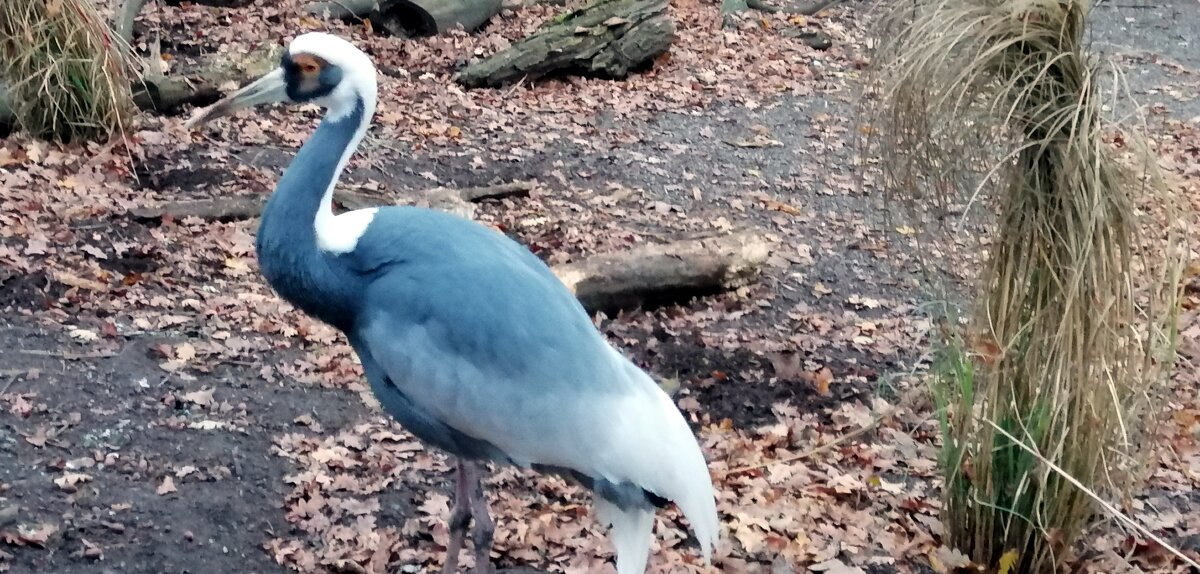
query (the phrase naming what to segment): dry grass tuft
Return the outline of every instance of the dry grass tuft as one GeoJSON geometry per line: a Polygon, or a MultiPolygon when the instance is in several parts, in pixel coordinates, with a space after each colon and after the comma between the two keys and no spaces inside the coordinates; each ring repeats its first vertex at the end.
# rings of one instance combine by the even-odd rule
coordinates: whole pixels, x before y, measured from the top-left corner
{"type": "Polygon", "coordinates": [[[1107,499],[1129,492],[1146,451],[1144,426],[1151,417],[1154,393],[1173,364],[1179,275],[1185,251],[1178,216],[1159,211],[1157,221],[1137,208],[1151,199],[1168,212],[1174,201],[1152,177],[1122,172],[1101,140],[1104,75],[1082,48],[1088,4],[1082,0],[919,0],[892,3],[882,19],[875,62],[880,88],[877,143],[889,188],[910,206],[951,203],[994,206],[998,215],[983,252],[986,265],[979,274],[979,289],[965,330],[947,326],[935,395],[941,409],[947,541],[979,564],[995,568],[1014,560],[1010,572],[1054,572],[1098,510],[1085,488],[1107,499]]]}
{"type": "Polygon", "coordinates": [[[0,77],[4,82],[17,123],[24,129],[36,135],[63,141],[103,138],[122,131],[134,108],[131,95],[129,67],[126,60],[127,51],[120,47],[91,0],[4,0],[0,5],[0,77]]]}

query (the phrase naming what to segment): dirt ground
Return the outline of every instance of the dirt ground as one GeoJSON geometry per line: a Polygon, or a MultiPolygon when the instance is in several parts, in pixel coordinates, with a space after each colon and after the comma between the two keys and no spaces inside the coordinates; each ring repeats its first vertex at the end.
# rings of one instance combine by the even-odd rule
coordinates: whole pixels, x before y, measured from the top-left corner
{"type": "MultiPolygon", "coordinates": [[[[554,8],[509,11],[488,34],[428,40],[367,39],[358,27],[333,28],[360,38],[384,73],[377,126],[345,180],[345,188],[372,193],[532,179],[541,182],[534,195],[481,204],[477,218],[510,233],[551,263],[715,229],[758,228],[772,241],[773,255],[754,285],[732,292],[597,319],[602,330],[657,377],[680,381],[677,399],[701,436],[717,479],[726,533],[715,564],[726,572],[926,572],[938,570],[936,434],[923,401],[905,403],[928,361],[928,303],[942,295],[931,288],[918,256],[959,254],[957,245],[918,246],[906,233],[859,154],[865,5],[853,3],[807,20],[748,17],[734,31],[720,31],[714,2],[677,2],[682,37],[668,64],[630,82],[562,79],[520,88],[463,93],[447,79],[454,63],[476,50],[495,51],[497,37],[515,39],[554,8]],[[831,34],[836,46],[823,53],[789,40],[786,30],[805,26],[831,34]],[[870,430],[821,454],[744,470],[810,450],[866,426],[870,430]]],[[[272,111],[189,136],[178,118],[148,118],[130,147],[57,148],[16,135],[0,142],[4,206],[0,217],[0,395],[0,573],[422,572],[437,569],[445,542],[449,469],[443,456],[424,450],[374,408],[344,340],[278,301],[262,283],[253,260],[254,220],[153,222],[126,216],[130,209],[173,199],[265,195],[311,127],[315,112],[272,111]]],[[[1195,203],[1200,196],[1200,44],[1200,10],[1192,0],[1148,6],[1103,4],[1094,11],[1093,48],[1117,58],[1151,117],[1166,166],[1195,203]]],[[[587,496],[566,483],[503,470],[488,482],[498,524],[496,563],[563,572],[611,571],[611,551],[586,512],[587,496]]],[[[148,9],[136,29],[142,46],[159,29],[180,58],[327,26],[299,18],[295,3],[263,1],[235,11],[188,5],[148,9]]],[[[1195,444],[1200,418],[1179,417],[1170,444],[1133,512],[1168,540],[1200,557],[1200,459],[1195,444]]],[[[1184,572],[1174,559],[1104,523],[1076,559],[1082,571],[1184,572]]],[[[659,522],[654,572],[701,571],[679,516],[668,511],[659,522]]],[[[1185,314],[1183,352],[1172,410],[1197,413],[1195,310],[1185,314]]],[[[969,260],[949,267],[951,283],[961,286],[971,277],[969,260]]]]}

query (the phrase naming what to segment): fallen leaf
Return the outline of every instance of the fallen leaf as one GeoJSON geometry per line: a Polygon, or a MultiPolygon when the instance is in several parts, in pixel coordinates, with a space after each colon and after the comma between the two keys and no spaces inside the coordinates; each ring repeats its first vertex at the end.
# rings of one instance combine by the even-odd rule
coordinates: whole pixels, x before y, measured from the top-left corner
{"type": "Polygon", "coordinates": [[[865,574],[865,571],[857,567],[847,565],[839,559],[831,559],[820,563],[809,566],[808,569],[813,572],[823,572],[829,574],[865,574]]]}
{"type": "Polygon", "coordinates": [[[973,562],[964,554],[959,550],[942,545],[933,551],[929,553],[930,564],[935,570],[941,574],[949,574],[957,570],[974,566],[973,562]]]}
{"type": "Polygon", "coordinates": [[[25,436],[25,441],[36,447],[44,447],[49,437],[48,437],[46,429],[44,426],[38,426],[33,435],[25,436]]]}
{"type": "Polygon", "coordinates": [[[62,490],[69,492],[76,492],[76,485],[90,481],[94,478],[87,474],[69,472],[58,478],[54,479],[54,483],[62,490]]]}
{"type": "Polygon", "coordinates": [[[830,387],[833,380],[833,376],[832,371],[827,367],[825,367],[815,373],[813,380],[815,386],[818,393],[824,396],[828,396],[830,393],[830,387]]]}
{"type": "Polygon", "coordinates": [[[76,340],[84,342],[93,342],[99,340],[99,335],[95,332],[90,330],[77,328],[73,328],[68,331],[68,336],[76,340]]]}
{"type": "Polygon", "coordinates": [[[166,476],[156,490],[156,493],[161,496],[164,496],[168,494],[178,492],[173,479],[171,476],[166,476]]]}
{"type": "Polygon", "coordinates": [[[293,422],[296,424],[309,427],[313,432],[320,433],[322,432],[322,426],[315,419],[315,418],[308,414],[304,414],[295,418],[293,422]]]}
{"type": "Polygon", "coordinates": [[[62,284],[83,289],[100,292],[107,291],[109,287],[105,284],[94,280],[81,277],[62,271],[55,271],[53,274],[54,279],[62,284]]]}
{"type": "Polygon", "coordinates": [[[751,138],[735,140],[723,140],[726,144],[737,147],[746,148],[754,148],[779,147],[783,146],[783,142],[760,134],[751,138]]]}
{"type": "Polygon", "coordinates": [[[774,369],[776,376],[782,381],[791,381],[800,380],[805,372],[803,361],[804,357],[801,353],[791,351],[787,352],[778,352],[768,353],[767,357],[770,361],[774,369]]]}
{"type": "Polygon", "coordinates": [[[214,395],[215,389],[205,389],[203,390],[186,393],[181,397],[184,401],[189,402],[202,407],[208,407],[212,405],[214,401],[214,395]]]}
{"type": "Polygon", "coordinates": [[[57,527],[52,524],[43,524],[35,528],[32,528],[22,525],[18,527],[19,543],[41,546],[45,546],[51,536],[57,531],[57,527]]]}

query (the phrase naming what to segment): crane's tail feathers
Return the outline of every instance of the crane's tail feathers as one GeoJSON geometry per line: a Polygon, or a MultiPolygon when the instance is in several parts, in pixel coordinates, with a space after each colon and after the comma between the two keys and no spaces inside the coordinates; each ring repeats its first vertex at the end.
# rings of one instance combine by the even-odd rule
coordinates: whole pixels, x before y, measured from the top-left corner
{"type": "MultiPolygon", "coordinates": [[[[659,497],[673,501],[683,513],[698,540],[704,560],[710,564],[713,548],[718,541],[720,527],[714,490],[708,466],[696,437],[682,414],[669,396],[658,387],[651,377],[613,349],[613,353],[622,361],[626,376],[640,392],[630,393],[605,409],[609,419],[609,436],[614,448],[603,454],[604,461],[598,474],[615,483],[631,483],[659,497]]],[[[644,538],[650,531],[652,513],[642,516],[631,511],[620,529],[616,525],[622,520],[611,520],[619,510],[606,508],[602,505],[597,508],[608,516],[601,519],[614,523],[613,539],[620,553],[623,544],[634,545],[623,541],[623,532],[635,530],[631,525],[638,524],[638,548],[650,548],[644,538]]],[[[619,568],[620,574],[635,571],[619,568]]],[[[638,563],[644,569],[644,559],[638,558],[638,563]]]]}
{"type": "Polygon", "coordinates": [[[720,527],[716,507],[715,494],[708,467],[697,441],[679,410],[665,393],[658,391],[661,416],[671,430],[663,433],[672,437],[672,443],[669,451],[662,455],[671,462],[670,468],[674,471],[667,482],[656,484],[651,490],[660,496],[673,500],[687,519],[699,543],[702,555],[707,565],[711,563],[712,551],[718,540],[720,527]]]}
{"type": "Polygon", "coordinates": [[[615,504],[597,495],[595,499],[597,519],[603,524],[611,526],[610,534],[616,553],[618,574],[644,574],[653,540],[652,530],[654,519],[654,508],[632,507],[625,511],[615,504]]]}

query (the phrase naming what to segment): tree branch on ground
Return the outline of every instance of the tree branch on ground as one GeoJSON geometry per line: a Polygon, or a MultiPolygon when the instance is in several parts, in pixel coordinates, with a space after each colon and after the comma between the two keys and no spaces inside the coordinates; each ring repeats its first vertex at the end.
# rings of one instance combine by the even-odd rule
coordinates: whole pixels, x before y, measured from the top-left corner
{"type": "Polygon", "coordinates": [[[566,284],[589,311],[612,311],[686,300],[695,296],[734,289],[748,284],[757,276],[770,251],[769,245],[761,235],[750,230],[727,235],[701,237],[662,244],[641,246],[625,252],[596,255],[575,263],[553,266],[553,272],[566,284]]]}
{"type": "MultiPolygon", "coordinates": [[[[441,208],[448,204],[460,202],[475,202],[491,199],[527,195],[537,186],[537,181],[516,181],[507,183],[477,187],[457,188],[440,187],[427,190],[406,193],[392,201],[386,197],[349,191],[339,191],[334,199],[345,208],[351,210],[390,204],[403,204],[422,203],[441,208]]],[[[157,206],[135,208],[128,213],[136,219],[146,221],[160,220],[167,216],[176,220],[193,217],[211,221],[230,221],[248,219],[260,216],[265,203],[261,197],[228,197],[170,202],[157,206]]]]}
{"type": "Polygon", "coordinates": [[[669,48],[674,38],[675,26],[667,14],[668,1],[664,0],[608,0],[593,4],[561,16],[544,25],[534,34],[498,53],[463,67],[455,80],[468,87],[497,87],[528,79],[534,79],[558,73],[573,73],[618,79],[626,77],[630,72],[648,65],[669,48]]]}
{"type": "Polygon", "coordinates": [[[307,4],[304,10],[315,16],[343,19],[369,19],[373,25],[383,29],[394,35],[404,37],[426,36],[444,33],[459,26],[468,31],[473,31],[487,22],[503,7],[502,0],[322,0],[307,4]]]}

